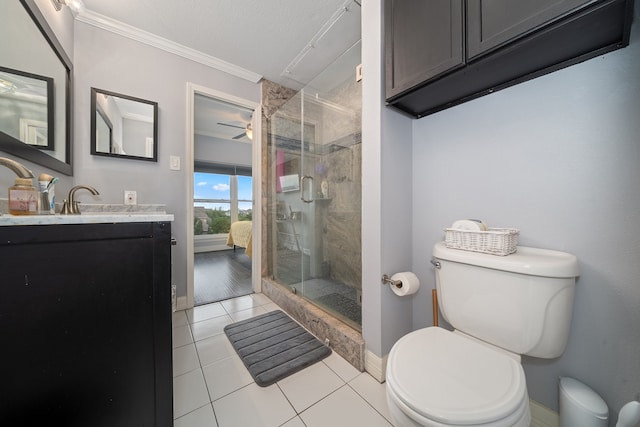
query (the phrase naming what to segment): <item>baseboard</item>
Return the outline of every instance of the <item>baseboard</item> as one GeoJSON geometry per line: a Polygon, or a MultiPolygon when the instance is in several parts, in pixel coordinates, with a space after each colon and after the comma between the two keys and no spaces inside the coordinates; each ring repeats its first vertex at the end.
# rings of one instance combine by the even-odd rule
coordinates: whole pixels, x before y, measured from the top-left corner
{"type": "Polygon", "coordinates": [[[179,311],[187,309],[187,297],[185,296],[181,296],[176,298],[176,311],[179,311]]]}
{"type": "Polygon", "coordinates": [[[231,250],[232,248],[228,246],[224,243],[219,243],[221,244],[213,244],[198,246],[194,248],[194,253],[213,252],[225,250],[231,250]]]}
{"type": "Polygon", "coordinates": [[[559,415],[558,413],[535,401],[530,399],[530,407],[532,420],[530,426],[533,427],[560,427],[559,415]]]}
{"type": "Polygon", "coordinates": [[[194,236],[194,253],[208,252],[224,250],[230,250],[231,246],[227,246],[227,240],[228,236],[225,234],[223,235],[200,235],[194,236]]]}
{"type": "Polygon", "coordinates": [[[386,374],[387,356],[381,358],[376,355],[368,350],[365,350],[365,370],[378,381],[381,383],[385,382],[386,378],[386,374]]]}

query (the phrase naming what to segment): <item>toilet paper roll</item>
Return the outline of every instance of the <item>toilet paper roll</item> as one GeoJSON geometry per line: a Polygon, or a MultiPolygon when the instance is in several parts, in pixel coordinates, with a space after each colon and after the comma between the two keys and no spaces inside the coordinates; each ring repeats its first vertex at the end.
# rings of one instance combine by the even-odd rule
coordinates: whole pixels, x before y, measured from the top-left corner
{"type": "Polygon", "coordinates": [[[400,272],[395,274],[391,278],[393,281],[398,280],[402,282],[402,286],[399,288],[395,286],[391,285],[391,287],[394,293],[399,296],[404,296],[413,294],[419,290],[420,284],[419,280],[415,274],[411,272],[400,272]]]}
{"type": "Polygon", "coordinates": [[[487,226],[481,220],[469,219],[466,220],[459,220],[454,222],[451,227],[453,229],[471,231],[487,231],[487,226]]]}

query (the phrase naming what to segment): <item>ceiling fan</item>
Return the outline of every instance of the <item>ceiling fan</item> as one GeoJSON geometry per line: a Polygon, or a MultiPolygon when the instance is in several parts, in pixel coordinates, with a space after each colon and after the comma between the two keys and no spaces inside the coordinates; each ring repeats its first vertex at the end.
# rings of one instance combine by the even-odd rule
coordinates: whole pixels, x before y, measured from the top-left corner
{"type": "Polygon", "coordinates": [[[239,139],[245,136],[246,135],[250,141],[251,139],[252,141],[252,132],[251,123],[248,123],[246,127],[239,126],[225,123],[222,123],[218,122],[218,125],[232,127],[245,130],[243,132],[231,138],[234,140],[239,139]]]}

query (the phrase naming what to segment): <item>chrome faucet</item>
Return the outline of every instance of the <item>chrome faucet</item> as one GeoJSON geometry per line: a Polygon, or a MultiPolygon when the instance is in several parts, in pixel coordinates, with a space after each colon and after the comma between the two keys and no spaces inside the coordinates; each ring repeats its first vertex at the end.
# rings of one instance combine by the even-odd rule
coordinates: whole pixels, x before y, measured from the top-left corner
{"type": "Polygon", "coordinates": [[[69,193],[68,199],[64,200],[62,209],[60,213],[66,215],[70,214],[74,215],[81,214],[79,207],[78,202],[74,200],[74,195],[77,190],[82,189],[86,189],[94,195],[99,195],[99,192],[94,188],[90,186],[81,185],[77,185],[72,188],[69,193]]]}
{"type": "Polygon", "coordinates": [[[33,178],[33,173],[21,164],[13,160],[8,158],[0,157],[0,165],[5,166],[13,171],[18,177],[23,178],[33,178]]]}

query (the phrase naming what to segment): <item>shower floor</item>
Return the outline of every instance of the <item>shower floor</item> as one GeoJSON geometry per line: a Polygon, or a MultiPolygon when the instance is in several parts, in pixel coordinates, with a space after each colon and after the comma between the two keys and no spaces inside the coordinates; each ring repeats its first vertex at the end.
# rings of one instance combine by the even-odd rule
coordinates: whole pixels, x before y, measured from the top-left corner
{"type": "Polygon", "coordinates": [[[304,297],[321,308],[335,315],[340,319],[355,329],[360,330],[362,322],[361,311],[361,306],[359,302],[359,294],[356,289],[339,282],[328,279],[320,278],[315,278],[292,284],[288,286],[296,289],[296,293],[304,297]]]}
{"type": "Polygon", "coordinates": [[[317,306],[333,315],[351,327],[359,331],[362,323],[361,308],[359,301],[359,292],[354,288],[337,281],[325,278],[316,278],[300,281],[301,274],[308,278],[310,274],[310,256],[302,256],[297,252],[284,249],[278,251],[278,273],[277,281],[293,291],[295,289],[296,294],[302,296],[317,306]]]}

